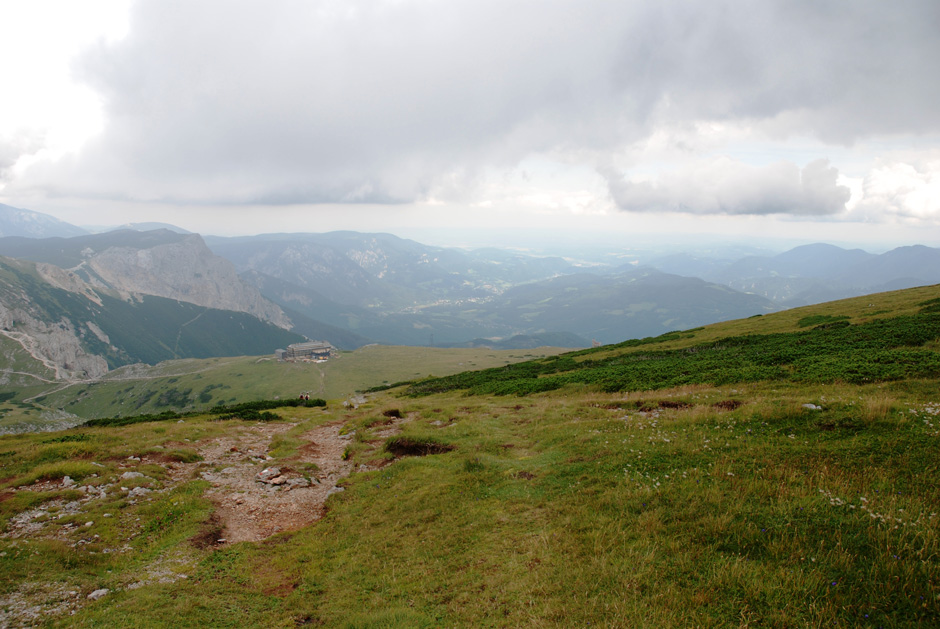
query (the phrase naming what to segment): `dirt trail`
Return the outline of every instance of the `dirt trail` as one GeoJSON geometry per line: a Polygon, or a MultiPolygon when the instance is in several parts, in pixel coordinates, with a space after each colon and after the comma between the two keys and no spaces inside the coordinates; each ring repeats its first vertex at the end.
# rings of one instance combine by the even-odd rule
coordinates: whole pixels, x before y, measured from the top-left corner
{"type": "Polygon", "coordinates": [[[59,381],[63,379],[60,373],[60,368],[51,360],[41,354],[32,337],[24,333],[6,330],[0,330],[0,334],[7,337],[16,342],[33,358],[55,374],[55,381],[59,381]]]}
{"type": "Polygon", "coordinates": [[[261,425],[244,429],[236,436],[216,439],[198,449],[206,464],[224,467],[218,472],[203,471],[201,477],[213,484],[207,494],[217,505],[216,514],[222,529],[216,542],[258,541],[278,532],[299,529],[322,517],[326,498],[337,489],[337,482],[352,472],[352,465],[341,457],[352,436],[339,434],[341,422],[334,422],[316,428],[302,435],[305,445],[301,446],[297,455],[274,465],[266,457],[272,438],[292,428],[291,424],[261,425]]]}
{"type": "MultiPolygon", "coordinates": [[[[229,434],[195,444],[203,460],[197,463],[170,462],[157,453],[133,458],[119,464],[121,469],[133,473],[141,464],[165,465],[170,477],[150,494],[153,479],[134,490],[119,487],[120,479],[84,492],[85,496],[67,503],[61,499],[47,503],[11,519],[2,538],[58,539],[78,549],[94,541],[93,529],[73,523],[59,527],[57,518],[47,518],[51,509],[57,516],[82,514],[86,504],[117,494],[129,499],[131,504],[150,501],[158,492],[165,492],[197,474],[212,484],[206,494],[217,506],[215,514],[203,533],[192,540],[195,546],[204,548],[244,541],[260,541],[276,533],[300,529],[322,518],[329,494],[343,490],[336,484],[353,471],[353,464],[343,459],[343,454],[353,435],[340,435],[343,421],[335,421],[317,427],[300,435],[301,444],[296,455],[275,461],[269,455],[272,440],[295,427],[296,423],[261,423],[234,428],[229,434]]],[[[0,598],[0,627],[33,626],[40,618],[73,613],[88,603],[92,595],[78,587],[62,583],[39,584],[25,583],[0,598]]],[[[153,583],[170,583],[188,577],[172,566],[189,561],[184,551],[178,556],[161,557],[133,575],[133,581],[118,589],[134,589],[153,583]]],[[[0,495],[0,500],[9,498],[17,491],[52,491],[64,487],[65,479],[41,481],[0,495]]],[[[373,433],[370,443],[377,449],[381,440],[398,433],[406,419],[398,417],[373,433]]],[[[103,552],[130,552],[132,535],[123,546],[118,545],[103,552]]],[[[374,467],[359,465],[360,471],[382,467],[389,461],[377,460],[374,467]]]]}

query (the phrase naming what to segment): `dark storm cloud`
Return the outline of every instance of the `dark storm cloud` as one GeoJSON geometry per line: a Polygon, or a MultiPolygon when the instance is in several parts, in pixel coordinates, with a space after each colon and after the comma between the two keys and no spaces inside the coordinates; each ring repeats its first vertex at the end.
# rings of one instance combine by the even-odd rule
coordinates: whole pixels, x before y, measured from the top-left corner
{"type": "MultiPolygon", "coordinates": [[[[104,133],[73,159],[33,169],[22,184],[61,194],[204,202],[406,202],[427,195],[445,177],[470,183],[486,167],[510,167],[529,154],[552,151],[599,157],[642,139],[655,128],[701,120],[743,122],[779,136],[802,134],[842,144],[875,134],[932,132],[940,129],[938,81],[930,64],[940,57],[937,2],[756,2],[567,2],[536,1],[268,2],[218,0],[213,2],[146,2],[136,5],[127,39],[89,51],[76,69],[105,99],[107,121],[104,133]]],[[[797,204],[809,213],[829,213],[843,195],[825,171],[820,184],[806,183],[815,173],[790,171],[776,189],[792,192],[792,181],[818,188],[819,204],[797,204]]],[[[611,187],[616,199],[631,195],[611,187]]]]}

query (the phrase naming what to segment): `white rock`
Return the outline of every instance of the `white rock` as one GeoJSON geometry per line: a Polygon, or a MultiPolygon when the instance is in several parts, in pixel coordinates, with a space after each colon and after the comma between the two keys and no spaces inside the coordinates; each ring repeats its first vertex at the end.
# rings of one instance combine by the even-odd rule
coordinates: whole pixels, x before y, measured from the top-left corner
{"type": "Polygon", "coordinates": [[[63,487],[70,487],[75,485],[75,481],[68,476],[67,475],[62,478],[62,483],[63,487]]]}
{"type": "Polygon", "coordinates": [[[269,467],[271,468],[266,468],[257,474],[256,480],[263,482],[267,482],[271,479],[280,476],[281,472],[279,468],[275,467],[269,467]]]}
{"type": "Polygon", "coordinates": [[[131,471],[127,471],[129,472],[125,472],[121,475],[121,479],[126,480],[138,478],[142,478],[145,476],[143,473],[131,471]]]}
{"type": "Polygon", "coordinates": [[[104,588],[93,591],[86,597],[90,600],[97,600],[103,597],[109,593],[109,589],[104,588]]]}

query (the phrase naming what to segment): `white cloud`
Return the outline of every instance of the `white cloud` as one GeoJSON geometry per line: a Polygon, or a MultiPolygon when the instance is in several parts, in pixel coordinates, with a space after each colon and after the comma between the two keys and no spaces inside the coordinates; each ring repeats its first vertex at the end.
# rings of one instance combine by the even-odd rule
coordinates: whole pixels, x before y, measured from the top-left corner
{"type": "Polygon", "coordinates": [[[71,59],[96,41],[115,40],[126,34],[126,3],[122,0],[89,0],[78,3],[32,0],[28,2],[9,2],[0,6],[0,57],[3,61],[3,96],[0,100],[0,152],[10,154],[1,146],[15,144],[29,135],[28,150],[21,155],[42,154],[53,159],[68,150],[74,150],[102,127],[101,101],[87,86],[75,82],[71,72],[71,59]]]}
{"type": "Polygon", "coordinates": [[[940,221],[940,159],[935,158],[913,163],[896,162],[879,165],[867,174],[862,183],[862,197],[855,205],[852,213],[862,218],[887,216],[903,219],[935,222],[940,221]]]}
{"type": "Polygon", "coordinates": [[[839,172],[823,159],[812,161],[802,168],[791,162],[783,161],[766,166],[752,166],[723,156],[708,160],[698,161],[681,169],[662,172],[658,176],[633,179],[609,170],[601,171],[608,181],[611,195],[620,209],[641,212],[682,212],[694,214],[763,215],[770,214],[787,214],[807,216],[825,216],[843,212],[851,190],[837,182],[839,172]]]}

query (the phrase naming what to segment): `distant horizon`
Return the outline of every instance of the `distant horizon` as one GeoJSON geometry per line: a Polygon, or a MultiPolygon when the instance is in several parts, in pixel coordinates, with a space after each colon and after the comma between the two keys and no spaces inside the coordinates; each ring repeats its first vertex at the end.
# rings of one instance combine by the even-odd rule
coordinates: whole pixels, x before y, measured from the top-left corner
{"type": "Polygon", "coordinates": [[[630,242],[623,242],[620,236],[607,233],[590,234],[580,234],[576,241],[554,232],[530,233],[525,234],[500,232],[485,228],[467,229],[446,229],[430,227],[410,227],[398,229],[378,229],[342,227],[326,229],[269,230],[228,235],[198,231],[167,221],[154,220],[128,222],[112,225],[75,225],[92,233],[100,233],[114,230],[126,225],[153,223],[164,224],[206,237],[235,238],[282,234],[325,233],[345,231],[363,233],[386,233],[403,239],[416,241],[426,245],[467,250],[493,248],[531,253],[535,255],[560,255],[552,251],[582,251],[589,248],[602,248],[610,252],[652,249],[674,253],[702,252],[717,248],[739,248],[765,252],[771,255],[788,251],[796,247],[815,244],[827,244],[846,249],[861,249],[871,253],[880,254],[900,247],[921,245],[940,248],[940,234],[932,244],[929,240],[896,242],[883,240],[875,241],[844,240],[836,238],[819,238],[771,236],[727,236],[718,234],[670,233],[646,233],[633,235],[630,242]]]}
{"type": "MultiPolygon", "coordinates": [[[[753,250],[752,255],[775,255],[802,246],[817,244],[833,245],[843,249],[861,249],[869,253],[879,254],[903,247],[920,245],[935,248],[940,247],[940,238],[932,244],[927,240],[915,242],[856,241],[789,237],[723,237],[719,235],[648,233],[635,235],[636,242],[614,242],[616,237],[609,234],[597,234],[594,242],[583,240],[558,244],[561,237],[556,234],[532,237],[520,240],[518,234],[494,233],[490,230],[446,230],[431,228],[408,228],[397,231],[387,229],[343,228],[316,230],[266,231],[228,235],[197,231],[164,221],[133,221],[135,222],[110,225],[75,225],[93,234],[113,231],[127,225],[138,225],[150,223],[164,225],[205,237],[230,238],[248,238],[257,236],[287,234],[322,234],[334,232],[383,233],[431,246],[468,250],[493,248],[541,256],[578,257],[570,254],[591,248],[604,249],[607,253],[654,250],[663,255],[683,253],[696,253],[704,255],[717,248],[753,250]]],[[[709,257],[720,257],[713,251],[709,257]]]]}

